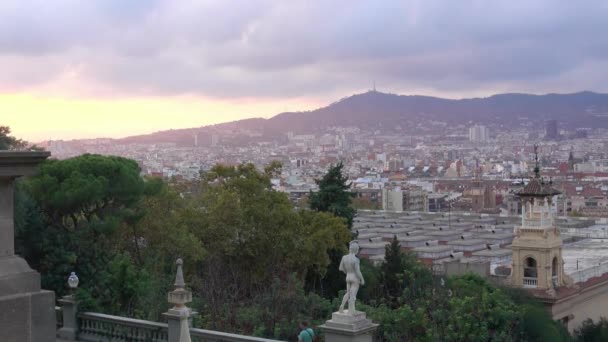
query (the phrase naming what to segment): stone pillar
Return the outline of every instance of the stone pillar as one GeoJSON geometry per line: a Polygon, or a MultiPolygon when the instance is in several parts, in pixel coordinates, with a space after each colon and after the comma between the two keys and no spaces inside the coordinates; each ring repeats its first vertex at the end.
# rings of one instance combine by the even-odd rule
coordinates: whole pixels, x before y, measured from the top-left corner
{"type": "Polygon", "coordinates": [[[356,311],[353,315],[346,312],[333,312],[331,320],[326,321],[326,323],[320,327],[325,332],[325,342],[373,342],[374,338],[374,334],[378,326],[379,325],[366,318],[366,314],[364,312],[356,311]]]}
{"type": "Polygon", "coordinates": [[[39,273],[31,269],[24,259],[14,254],[13,187],[16,178],[33,174],[36,170],[36,166],[51,155],[47,152],[22,152],[0,151],[0,341],[7,342],[55,342],[55,297],[53,292],[41,290],[39,273]]]}
{"type": "Polygon", "coordinates": [[[61,299],[59,301],[62,307],[63,327],[58,331],[57,336],[62,339],[68,341],[76,341],[78,329],[77,318],[77,301],[70,294],[69,296],[65,296],[61,299]]]}
{"type": "Polygon", "coordinates": [[[176,279],[174,284],[175,288],[174,290],[168,293],[168,302],[175,305],[164,314],[168,321],[168,342],[191,342],[190,333],[189,319],[192,311],[184,304],[186,304],[192,301],[192,293],[185,289],[185,285],[182,268],[183,262],[181,258],[176,261],[177,266],[176,279]]]}
{"type": "Polygon", "coordinates": [[[13,185],[14,179],[7,177],[0,177],[0,257],[10,256],[14,255],[14,230],[13,207],[13,185]]]}

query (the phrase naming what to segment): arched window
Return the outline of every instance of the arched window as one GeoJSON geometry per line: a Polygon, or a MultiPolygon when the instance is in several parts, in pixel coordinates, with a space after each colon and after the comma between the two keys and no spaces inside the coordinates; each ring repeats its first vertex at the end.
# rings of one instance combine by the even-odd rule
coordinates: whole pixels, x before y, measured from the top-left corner
{"type": "Polygon", "coordinates": [[[527,278],[537,278],[537,264],[535,259],[531,257],[529,257],[525,259],[524,268],[524,277],[527,278]]]}
{"type": "Polygon", "coordinates": [[[558,273],[558,261],[557,257],[554,257],[552,263],[552,277],[557,277],[558,273]]]}

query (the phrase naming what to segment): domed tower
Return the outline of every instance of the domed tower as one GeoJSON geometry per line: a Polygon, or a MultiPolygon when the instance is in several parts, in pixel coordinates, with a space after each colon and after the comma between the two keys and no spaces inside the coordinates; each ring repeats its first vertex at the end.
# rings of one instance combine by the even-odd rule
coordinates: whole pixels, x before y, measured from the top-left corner
{"type": "Polygon", "coordinates": [[[522,200],[522,217],[521,226],[515,228],[515,237],[512,244],[513,258],[512,284],[519,287],[530,288],[550,289],[564,285],[564,277],[562,253],[562,239],[555,223],[555,216],[551,209],[552,199],[561,192],[551,187],[551,182],[545,182],[540,176],[540,170],[538,159],[537,146],[535,146],[535,161],[534,178],[522,189],[515,194],[522,200]]]}

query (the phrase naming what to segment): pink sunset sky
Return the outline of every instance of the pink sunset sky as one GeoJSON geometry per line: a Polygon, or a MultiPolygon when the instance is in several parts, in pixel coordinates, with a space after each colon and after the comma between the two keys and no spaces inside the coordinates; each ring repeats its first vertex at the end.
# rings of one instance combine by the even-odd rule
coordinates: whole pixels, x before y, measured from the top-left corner
{"type": "Polygon", "coordinates": [[[269,117],[283,111],[309,110],[326,105],[345,96],[370,89],[374,80],[380,91],[404,94],[422,94],[454,98],[489,95],[501,92],[529,92],[534,93],[592,91],[608,93],[608,34],[608,5],[606,1],[433,1],[380,1],[334,0],[323,1],[237,0],[229,1],[195,0],[2,0],[0,7],[0,125],[9,125],[16,136],[32,141],[102,137],[119,137],[173,128],[194,127],[251,117],[269,117]]]}

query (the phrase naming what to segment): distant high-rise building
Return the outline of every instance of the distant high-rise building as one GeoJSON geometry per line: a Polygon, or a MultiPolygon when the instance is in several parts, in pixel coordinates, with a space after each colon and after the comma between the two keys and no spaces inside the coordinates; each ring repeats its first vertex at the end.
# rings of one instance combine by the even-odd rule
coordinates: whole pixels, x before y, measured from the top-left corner
{"type": "Polygon", "coordinates": [[[212,134],[211,139],[211,145],[214,147],[218,145],[220,140],[220,137],[216,134],[212,134]]]}
{"type": "Polygon", "coordinates": [[[545,139],[548,140],[558,140],[559,136],[559,134],[557,126],[557,121],[555,120],[549,120],[546,122],[545,139]]]}
{"type": "Polygon", "coordinates": [[[485,126],[481,125],[475,125],[469,128],[469,140],[473,142],[484,142],[489,140],[489,132],[487,128],[485,126]]]}

